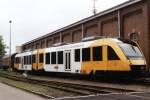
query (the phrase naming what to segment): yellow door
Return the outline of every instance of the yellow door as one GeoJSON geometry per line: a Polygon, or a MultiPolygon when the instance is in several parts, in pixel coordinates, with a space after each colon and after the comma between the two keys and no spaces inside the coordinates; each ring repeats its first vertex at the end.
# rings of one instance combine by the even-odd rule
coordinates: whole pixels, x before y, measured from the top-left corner
{"type": "Polygon", "coordinates": [[[38,55],[37,57],[37,51],[33,51],[32,56],[32,68],[33,70],[37,70],[38,66],[37,61],[38,57],[37,59],[38,55]]]}
{"type": "Polygon", "coordinates": [[[38,70],[42,70],[44,67],[44,50],[43,49],[39,49],[37,54],[38,56],[38,70]]]}

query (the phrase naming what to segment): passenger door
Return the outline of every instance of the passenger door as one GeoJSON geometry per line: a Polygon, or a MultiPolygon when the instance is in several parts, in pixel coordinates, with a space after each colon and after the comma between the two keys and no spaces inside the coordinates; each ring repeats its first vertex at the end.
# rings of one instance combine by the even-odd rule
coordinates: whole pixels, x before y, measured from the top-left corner
{"type": "Polygon", "coordinates": [[[33,51],[32,54],[32,68],[33,70],[37,70],[38,66],[37,60],[38,56],[37,55],[37,51],[33,51]]]}
{"type": "Polygon", "coordinates": [[[65,50],[65,60],[64,58],[65,64],[65,71],[71,71],[71,50],[67,50],[66,52],[65,50]]]}
{"type": "Polygon", "coordinates": [[[45,51],[43,49],[39,49],[37,55],[38,53],[38,68],[36,69],[41,70],[45,69],[44,68],[44,57],[45,59],[44,54],[45,51]]]}

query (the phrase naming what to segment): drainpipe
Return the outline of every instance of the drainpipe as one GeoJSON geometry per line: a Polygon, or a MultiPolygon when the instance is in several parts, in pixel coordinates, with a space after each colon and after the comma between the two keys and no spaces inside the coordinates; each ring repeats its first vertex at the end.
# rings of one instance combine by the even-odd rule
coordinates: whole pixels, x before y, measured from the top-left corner
{"type": "Polygon", "coordinates": [[[119,35],[118,35],[120,39],[121,35],[121,23],[120,14],[120,10],[118,10],[118,31],[119,35]]]}
{"type": "Polygon", "coordinates": [[[60,32],[60,43],[64,42],[62,40],[62,32],[60,32]]]}
{"type": "Polygon", "coordinates": [[[84,25],[82,23],[82,40],[84,37],[84,25]]]}

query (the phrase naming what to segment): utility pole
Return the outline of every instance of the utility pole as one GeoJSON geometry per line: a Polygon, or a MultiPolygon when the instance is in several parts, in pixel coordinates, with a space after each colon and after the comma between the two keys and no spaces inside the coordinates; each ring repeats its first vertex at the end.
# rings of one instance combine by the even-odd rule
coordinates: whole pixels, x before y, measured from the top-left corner
{"type": "Polygon", "coordinates": [[[9,51],[9,68],[11,68],[11,25],[12,21],[11,20],[9,21],[10,25],[10,38],[9,51]]]}

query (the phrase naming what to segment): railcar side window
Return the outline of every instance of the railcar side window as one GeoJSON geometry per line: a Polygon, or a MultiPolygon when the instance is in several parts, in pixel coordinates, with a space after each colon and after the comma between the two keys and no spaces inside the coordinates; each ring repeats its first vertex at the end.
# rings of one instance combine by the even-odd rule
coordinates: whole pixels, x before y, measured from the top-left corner
{"type": "Polygon", "coordinates": [[[17,64],[17,56],[15,59],[15,63],[17,64]]]}
{"type": "Polygon", "coordinates": [[[75,57],[75,62],[80,62],[80,49],[75,49],[75,55],[74,53],[75,57]]]}
{"type": "Polygon", "coordinates": [[[26,63],[28,66],[29,62],[29,56],[26,56],[26,63]]]}
{"type": "Polygon", "coordinates": [[[19,65],[21,62],[21,57],[19,57],[19,65]]]}
{"type": "Polygon", "coordinates": [[[58,59],[57,57],[58,60],[58,64],[63,64],[63,51],[58,51],[58,59]]]}
{"type": "Polygon", "coordinates": [[[56,52],[52,52],[51,55],[51,64],[56,64],[56,52]]]}
{"type": "Polygon", "coordinates": [[[93,55],[93,61],[102,61],[102,46],[98,46],[100,47],[93,47],[93,53],[92,51],[93,55]]]}
{"type": "Polygon", "coordinates": [[[45,60],[46,60],[46,64],[50,64],[50,53],[46,53],[45,60]]]}
{"type": "Polygon", "coordinates": [[[26,56],[27,62],[27,66],[29,63],[29,56],[26,56]]]}
{"type": "Polygon", "coordinates": [[[18,60],[20,61],[18,62],[20,65],[21,61],[21,58],[20,56],[18,60]]]}
{"type": "Polygon", "coordinates": [[[27,64],[27,56],[25,56],[25,64],[27,64]]]}
{"type": "Polygon", "coordinates": [[[21,57],[19,57],[19,63],[21,63],[21,57]]]}
{"type": "Polygon", "coordinates": [[[29,55],[29,64],[31,64],[31,55],[29,55]]]}
{"type": "Polygon", "coordinates": [[[39,55],[39,62],[42,63],[43,63],[43,59],[44,57],[43,53],[39,55]]]}
{"type": "Polygon", "coordinates": [[[36,63],[36,55],[32,55],[32,63],[36,63]]]}
{"type": "Polygon", "coordinates": [[[17,56],[15,59],[15,63],[17,64],[18,63],[17,60],[17,56]]]}
{"type": "Polygon", "coordinates": [[[90,61],[90,48],[83,48],[82,51],[82,61],[90,61]]]}
{"type": "Polygon", "coordinates": [[[27,64],[27,57],[25,55],[25,64],[27,64]]]}
{"type": "Polygon", "coordinates": [[[28,56],[24,57],[26,58],[26,66],[28,63],[28,56]]]}
{"type": "Polygon", "coordinates": [[[24,64],[26,64],[26,56],[24,56],[24,64]]]}
{"type": "Polygon", "coordinates": [[[107,52],[108,56],[108,60],[120,60],[120,59],[116,53],[113,49],[112,47],[108,46],[107,52]]]}

